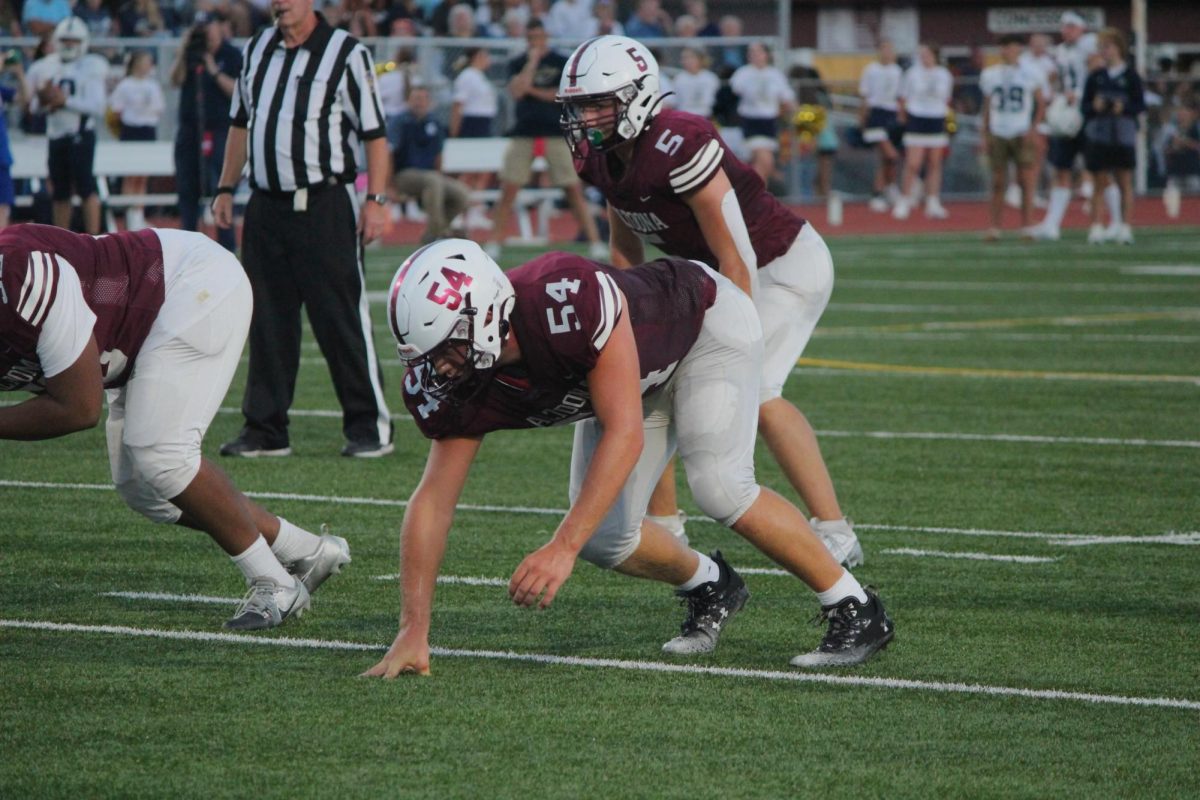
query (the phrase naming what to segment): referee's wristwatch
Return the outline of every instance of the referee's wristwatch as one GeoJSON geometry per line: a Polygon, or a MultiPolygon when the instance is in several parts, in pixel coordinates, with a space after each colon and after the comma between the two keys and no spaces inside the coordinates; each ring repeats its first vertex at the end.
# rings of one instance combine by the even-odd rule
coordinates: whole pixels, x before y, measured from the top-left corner
{"type": "Polygon", "coordinates": [[[389,199],[387,195],[382,193],[375,194],[368,194],[365,196],[365,200],[374,202],[384,206],[388,205],[389,199]]]}

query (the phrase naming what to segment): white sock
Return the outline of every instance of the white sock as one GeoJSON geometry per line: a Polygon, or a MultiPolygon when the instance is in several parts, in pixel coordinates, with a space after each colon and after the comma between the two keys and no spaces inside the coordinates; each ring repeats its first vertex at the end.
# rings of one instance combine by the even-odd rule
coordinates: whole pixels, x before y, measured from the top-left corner
{"type": "Polygon", "coordinates": [[[664,516],[646,515],[645,519],[655,523],[662,527],[675,536],[679,536],[684,531],[684,526],[678,514],[674,514],[664,516]]]}
{"type": "Polygon", "coordinates": [[[282,517],[278,517],[280,528],[275,541],[270,548],[281,563],[285,564],[293,562],[314,552],[320,544],[319,537],[291,523],[282,517]]]}
{"type": "Polygon", "coordinates": [[[264,537],[260,534],[254,544],[238,555],[231,557],[234,563],[244,575],[248,584],[257,578],[264,577],[272,579],[282,586],[292,586],[295,580],[286,571],[268,545],[264,537]]]}
{"type": "Polygon", "coordinates": [[[1111,183],[1104,189],[1104,200],[1110,216],[1110,227],[1117,228],[1122,224],[1121,201],[1121,196],[1120,189],[1115,183],[1111,183]]]}
{"type": "Polygon", "coordinates": [[[849,571],[844,570],[841,578],[831,587],[824,591],[816,593],[822,607],[827,608],[836,605],[845,599],[852,596],[860,602],[867,602],[866,594],[859,582],[849,571]]]}
{"type": "Polygon", "coordinates": [[[1051,189],[1048,208],[1043,224],[1048,228],[1056,231],[1060,229],[1063,218],[1070,203],[1071,195],[1071,189],[1064,187],[1056,186],[1051,189]]]}
{"type": "Polygon", "coordinates": [[[676,588],[681,591],[689,591],[705,583],[718,580],[720,576],[719,567],[710,557],[697,551],[691,551],[697,554],[699,561],[695,574],[687,581],[676,588]]]}

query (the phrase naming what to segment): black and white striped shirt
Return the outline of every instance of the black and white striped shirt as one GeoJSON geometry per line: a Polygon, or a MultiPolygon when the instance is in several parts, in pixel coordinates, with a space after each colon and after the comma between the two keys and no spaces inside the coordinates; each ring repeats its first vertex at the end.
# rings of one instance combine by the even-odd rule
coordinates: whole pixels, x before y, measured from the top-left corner
{"type": "Polygon", "coordinates": [[[352,182],[357,172],[356,160],[360,142],[385,136],[384,118],[376,86],[373,60],[367,48],[344,31],[332,28],[319,13],[317,26],[304,43],[291,49],[284,46],[281,33],[274,27],[266,27],[249,40],[243,53],[243,67],[231,99],[231,125],[250,129],[247,144],[251,188],[273,191],[289,191],[331,181],[352,182]]]}

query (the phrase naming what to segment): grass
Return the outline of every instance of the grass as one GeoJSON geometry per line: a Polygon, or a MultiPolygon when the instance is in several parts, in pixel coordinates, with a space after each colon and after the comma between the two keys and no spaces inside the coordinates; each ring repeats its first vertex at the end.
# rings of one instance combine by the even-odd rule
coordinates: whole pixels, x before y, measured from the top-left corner
{"type": "MultiPolygon", "coordinates": [[[[1200,231],[1141,231],[1135,248],[1088,248],[1076,235],[1053,245],[984,245],[966,237],[832,239],[839,286],[805,357],[868,367],[800,367],[786,390],[817,427],[844,506],[859,523],[868,559],[860,575],[882,589],[899,629],[893,648],[849,676],[1200,701],[1198,548],[1123,541],[1066,547],[1044,535],[1150,536],[1200,530],[1200,330],[1200,279],[1124,271],[1133,266],[1198,264],[1200,231]],[[1050,557],[1032,564],[891,554],[893,549],[1050,557]],[[977,434],[984,439],[879,438],[866,432],[977,434]],[[1041,442],[999,440],[1004,435],[1051,437],[1041,442]]],[[[378,654],[0,627],[0,797],[248,796],[559,797],[1184,797],[1200,795],[1198,710],[700,674],[670,674],[441,655],[430,678],[373,683],[355,678],[378,654]]],[[[236,597],[242,591],[238,573],[206,536],[142,521],[109,490],[103,432],[99,429],[52,442],[0,446],[0,619],[216,632],[231,608],[205,603],[132,600],[103,595],[116,590],[236,597]],[[17,486],[15,481],[80,484],[86,488],[17,486]]],[[[444,585],[438,588],[433,643],[441,647],[653,662],[681,616],[667,591],[580,565],[551,610],[535,614],[510,607],[500,586],[444,585]]],[[[258,639],[302,638],[386,645],[394,634],[399,602],[394,584],[372,577],[395,572],[400,507],[317,499],[270,499],[268,507],[309,528],[325,520],[351,540],[355,562],[319,593],[312,613],[258,639]]],[[[220,462],[245,491],[405,501],[420,474],[427,446],[405,420],[397,421],[397,453],[378,462],[341,460],[339,419],[296,415],[290,460],[220,462]]],[[[569,429],[489,435],[464,495],[463,504],[563,508],[571,435],[569,429]]],[[[775,671],[819,639],[811,596],[792,578],[750,575],[753,600],[703,666],[775,671]]],[[[504,578],[557,522],[550,514],[460,511],[443,573],[504,578]]],[[[307,344],[294,409],[337,409],[320,353],[307,344]]],[[[692,521],[688,531],[699,548],[721,547],[737,566],[771,566],[753,549],[712,523],[692,521]]],[[[395,412],[401,377],[377,302],[376,335],[395,412]]],[[[382,292],[404,252],[372,251],[367,269],[371,290],[382,292]]],[[[208,431],[207,455],[238,431],[240,416],[223,412],[208,431]]],[[[764,448],[758,466],[763,484],[785,489],[764,448]]],[[[239,374],[225,405],[239,406],[243,376],[239,374]]],[[[506,266],[533,253],[510,250],[506,266]]]]}

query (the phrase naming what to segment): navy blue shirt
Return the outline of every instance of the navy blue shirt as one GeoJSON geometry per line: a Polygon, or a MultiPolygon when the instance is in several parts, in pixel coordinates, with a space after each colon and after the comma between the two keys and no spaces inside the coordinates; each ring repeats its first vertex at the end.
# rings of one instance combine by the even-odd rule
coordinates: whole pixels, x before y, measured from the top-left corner
{"type": "Polygon", "coordinates": [[[436,169],[437,159],[442,151],[447,132],[443,124],[430,115],[418,120],[410,111],[401,115],[399,124],[400,128],[399,142],[394,152],[394,170],[399,171],[405,169],[420,169],[431,170],[436,169]]]}
{"type": "MultiPolygon", "coordinates": [[[[559,125],[560,111],[558,104],[553,101],[546,102],[527,94],[515,103],[515,123],[508,135],[518,137],[532,137],[561,136],[561,130],[559,125]]],[[[567,58],[550,50],[540,60],[533,77],[532,86],[538,89],[551,89],[557,91],[567,58]]],[[[510,61],[508,65],[508,75],[510,79],[518,74],[525,68],[529,56],[523,55],[510,61]]]]}
{"type": "MultiPolygon", "coordinates": [[[[203,70],[199,80],[203,95],[204,130],[209,131],[226,131],[229,126],[231,95],[222,91],[215,78],[203,70]]],[[[197,122],[197,73],[189,69],[181,87],[179,101],[179,121],[181,126],[194,126],[197,122]]],[[[242,52],[227,41],[221,44],[213,56],[219,72],[236,81],[242,69],[242,52]]]]}
{"type": "Polygon", "coordinates": [[[1081,109],[1085,120],[1084,132],[1089,142],[1113,146],[1130,147],[1135,146],[1138,123],[1137,116],[1146,110],[1143,86],[1140,76],[1129,66],[1115,75],[1111,75],[1107,68],[1098,69],[1088,76],[1083,93],[1081,109]],[[1119,103],[1120,111],[1115,110],[1119,103]]]}

